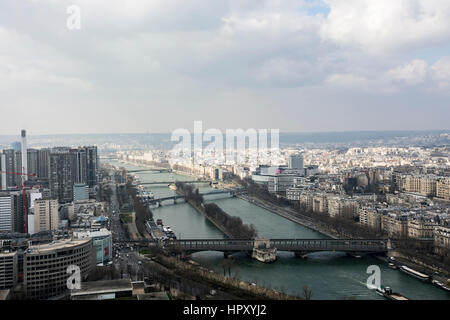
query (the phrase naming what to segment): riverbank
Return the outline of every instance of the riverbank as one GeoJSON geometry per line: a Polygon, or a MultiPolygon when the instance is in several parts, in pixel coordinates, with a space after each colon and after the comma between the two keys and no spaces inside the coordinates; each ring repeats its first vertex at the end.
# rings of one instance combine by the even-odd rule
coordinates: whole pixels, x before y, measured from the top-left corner
{"type": "Polygon", "coordinates": [[[162,254],[156,254],[151,256],[151,259],[180,276],[196,282],[206,283],[213,288],[226,292],[242,299],[259,300],[300,300],[300,298],[292,296],[282,292],[267,288],[258,286],[241,280],[237,278],[227,277],[215,272],[195,263],[186,262],[174,257],[167,256],[162,254]]]}

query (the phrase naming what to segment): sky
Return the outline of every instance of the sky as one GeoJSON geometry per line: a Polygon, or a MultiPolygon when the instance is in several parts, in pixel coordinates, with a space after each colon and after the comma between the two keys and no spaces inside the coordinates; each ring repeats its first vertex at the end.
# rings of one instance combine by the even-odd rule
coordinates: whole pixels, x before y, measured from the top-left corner
{"type": "Polygon", "coordinates": [[[450,129],[450,0],[440,0],[143,0],[1,0],[0,8],[0,134],[18,134],[23,127],[31,134],[99,133],[150,133],[171,132],[179,127],[193,130],[194,120],[202,120],[204,129],[253,128],[278,129],[282,132],[348,131],[371,130],[419,130],[450,129]],[[80,29],[68,28],[68,19],[73,27],[74,12],[67,9],[72,5],[80,9],[80,29]]]}

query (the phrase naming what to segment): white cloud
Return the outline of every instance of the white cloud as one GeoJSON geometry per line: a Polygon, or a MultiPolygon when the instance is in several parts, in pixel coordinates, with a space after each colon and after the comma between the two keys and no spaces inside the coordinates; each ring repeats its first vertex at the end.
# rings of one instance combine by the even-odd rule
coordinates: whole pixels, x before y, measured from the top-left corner
{"type": "Polygon", "coordinates": [[[450,56],[446,56],[437,61],[431,68],[431,72],[433,80],[437,82],[439,88],[444,88],[448,89],[450,86],[450,56]]]}
{"type": "Polygon", "coordinates": [[[387,76],[392,80],[402,82],[408,85],[416,85],[421,83],[425,81],[428,73],[428,67],[429,69],[428,63],[422,60],[417,59],[408,63],[396,68],[391,69],[387,72],[387,76]]]}
{"type": "MultiPolygon", "coordinates": [[[[450,42],[450,1],[426,0],[319,0],[315,2],[308,0],[187,0],[182,2],[171,0],[138,0],[130,1],[108,0],[35,0],[31,1],[1,0],[0,5],[0,91],[13,106],[16,98],[27,92],[27,98],[46,109],[56,104],[54,96],[78,98],[77,103],[92,109],[100,106],[110,114],[139,105],[146,120],[163,109],[175,114],[174,109],[181,105],[189,106],[189,112],[176,121],[178,126],[192,114],[217,120],[215,106],[230,106],[233,115],[243,109],[263,105],[267,109],[279,107],[285,91],[291,92],[282,103],[294,110],[305,91],[311,92],[309,108],[320,102],[324,109],[343,108],[357,95],[398,96],[398,105],[410,105],[412,93],[428,95],[438,102],[445,90],[433,90],[450,86],[450,61],[443,47],[450,42]],[[66,6],[73,4],[81,6],[82,30],[69,32],[66,27],[66,6]],[[311,13],[310,9],[318,5],[322,8],[324,1],[330,10],[329,15],[311,13]],[[419,47],[426,49],[426,53],[418,52],[419,47]],[[232,94],[238,89],[239,95],[232,94]]],[[[158,123],[160,131],[166,131],[173,117],[158,123]]]]}
{"type": "Polygon", "coordinates": [[[378,55],[404,49],[421,48],[431,44],[441,43],[450,40],[450,0],[379,0],[375,1],[369,0],[325,0],[331,9],[326,21],[320,30],[323,40],[330,41],[342,47],[352,47],[359,48],[369,53],[378,55]]]}
{"type": "Polygon", "coordinates": [[[346,87],[353,88],[366,88],[368,83],[368,80],[364,77],[358,75],[350,74],[331,74],[331,75],[327,77],[326,82],[329,84],[336,86],[346,87]]]}

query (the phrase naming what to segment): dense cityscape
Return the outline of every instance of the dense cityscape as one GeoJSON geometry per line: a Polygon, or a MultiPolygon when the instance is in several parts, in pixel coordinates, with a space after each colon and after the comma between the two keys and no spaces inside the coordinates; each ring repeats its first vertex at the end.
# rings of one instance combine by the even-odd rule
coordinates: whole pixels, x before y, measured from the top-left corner
{"type": "Polygon", "coordinates": [[[330,313],[334,317],[392,317],[434,313],[448,310],[450,291],[450,1],[446,0],[174,0],[1,0],[0,5],[0,315],[19,314],[23,317],[45,315],[115,318],[137,316],[167,319],[280,319],[330,313]]]}
{"type": "MultiPolygon", "coordinates": [[[[202,148],[193,150],[190,160],[173,158],[171,151],[140,145],[72,146],[46,147],[39,136],[31,139],[32,144],[45,146],[28,148],[26,131],[22,130],[21,139],[2,150],[0,160],[0,216],[1,258],[0,287],[3,299],[111,299],[118,298],[151,299],[224,299],[243,298],[298,299],[327,298],[305,279],[296,284],[296,289],[279,286],[277,278],[271,283],[254,282],[239,271],[239,261],[251,260],[275,265],[288,258],[301,261],[321,259],[342,260],[342,253],[357,264],[371,256],[380,259],[378,263],[416,279],[417,285],[437,289],[439,300],[449,293],[450,225],[450,193],[449,148],[447,144],[436,145],[436,137],[422,146],[373,146],[343,147],[339,145],[311,149],[288,144],[272,155],[269,162],[255,164],[244,162],[232,165],[223,163],[202,148]],[[275,241],[261,232],[257,216],[243,217],[236,211],[230,211],[223,202],[238,199],[281,219],[315,233],[308,245],[296,236],[276,232],[275,241]],[[174,213],[185,206],[192,207],[196,216],[203,217],[218,236],[203,237],[200,231],[192,238],[182,226],[182,222],[160,213],[163,208],[174,213]],[[67,270],[72,265],[78,266],[80,286],[72,290],[68,284],[74,273],[67,270]],[[223,252],[222,262],[214,267],[203,254],[213,251],[223,252]],[[176,275],[168,276],[168,269],[176,275]],[[296,253],[291,258],[286,252],[296,253]]],[[[385,290],[381,294],[392,300],[407,299],[411,292],[390,293],[385,290]]],[[[243,154],[247,155],[258,151],[247,148],[243,154]]],[[[363,300],[377,298],[362,295],[363,300]]]]}

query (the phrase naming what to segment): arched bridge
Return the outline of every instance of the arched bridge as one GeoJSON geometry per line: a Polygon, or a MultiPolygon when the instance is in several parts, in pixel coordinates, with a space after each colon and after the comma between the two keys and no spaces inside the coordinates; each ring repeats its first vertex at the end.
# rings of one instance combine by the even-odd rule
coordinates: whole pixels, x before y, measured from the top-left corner
{"type": "MultiPolygon", "coordinates": [[[[171,196],[163,197],[152,199],[146,200],[147,205],[148,204],[156,204],[160,206],[160,204],[161,206],[163,201],[172,200],[174,204],[176,204],[178,199],[183,199],[186,197],[183,195],[173,195],[171,196]]],[[[201,193],[199,193],[203,196],[212,195],[225,194],[229,194],[232,196],[234,196],[236,192],[240,190],[241,189],[224,189],[222,190],[214,190],[201,193]]]]}
{"type": "MultiPolygon", "coordinates": [[[[305,254],[310,252],[327,251],[352,252],[363,253],[382,253],[388,251],[387,240],[346,239],[270,239],[270,247],[275,248],[279,251],[287,251],[305,254]]],[[[244,251],[252,251],[254,247],[254,239],[247,240],[235,239],[206,239],[204,240],[174,240],[164,241],[163,245],[167,248],[172,248],[187,252],[212,251],[235,252],[244,251]]]]}
{"type": "MultiPolygon", "coordinates": [[[[136,184],[138,185],[169,185],[174,183],[177,181],[154,181],[152,182],[142,182],[136,184]]],[[[194,180],[190,181],[184,181],[182,182],[192,184],[196,184],[201,183],[199,184],[211,183],[211,181],[207,180],[194,180]]]]}
{"type": "Polygon", "coordinates": [[[127,170],[128,173],[132,173],[147,172],[156,172],[160,173],[167,172],[172,172],[172,170],[170,169],[162,169],[164,168],[158,169],[153,169],[149,168],[151,169],[143,169],[131,170],[127,170]]]}

